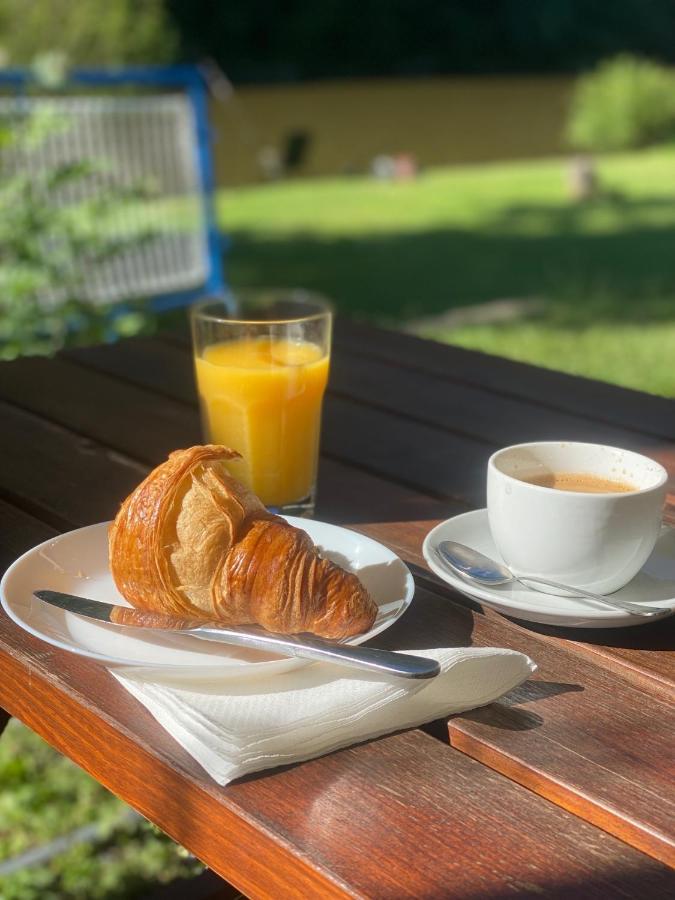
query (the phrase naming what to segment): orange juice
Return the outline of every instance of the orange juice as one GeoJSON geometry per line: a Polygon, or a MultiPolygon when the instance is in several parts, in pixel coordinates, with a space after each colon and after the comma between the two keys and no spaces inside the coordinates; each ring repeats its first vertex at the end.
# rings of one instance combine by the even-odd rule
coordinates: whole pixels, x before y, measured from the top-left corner
{"type": "Polygon", "coordinates": [[[249,486],[266,505],[279,506],[299,501],[311,495],[316,478],[322,398],[328,378],[329,357],[318,345],[308,342],[296,342],[263,338],[230,340],[208,346],[196,360],[196,376],[204,427],[212,442],[223,444],[239,451],[244,459],[227,463],[232,475],[249,486]]]}

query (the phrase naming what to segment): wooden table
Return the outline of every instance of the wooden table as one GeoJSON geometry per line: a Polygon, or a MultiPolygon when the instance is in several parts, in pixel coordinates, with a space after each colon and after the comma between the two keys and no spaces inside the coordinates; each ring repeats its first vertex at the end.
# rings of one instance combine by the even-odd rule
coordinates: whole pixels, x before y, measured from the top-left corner
{"type": "MultiPolygon", "coordinates": [[[[675,618],[630,629],[569,632],[513,622],[456,594],[427,571],[420,551],[424,534],[438,521],[484,503],[485,462],[499,446],[529,440],[562,438],[598,441],[643,450],[675,469],[675,405],[672,401],[348,323],[338,323],[329,396],[326,403],[318,517],[362,531],[394,548],[414,570],[418,590],[411,610],[379,640],[382,646],[495,645],[526,651],[540,666],[534,678],[502,701],[481,710],[219,787],[98,664],[49,647],[0,616],[0,703],[250,897],[490,898],[543,894],[554,897],[663,897],[675,890],[675,853],[672,749],[675,618]]],[[[55,533],[112,518],[121,499],[172,449],[200,442],[189,346],[181,338],[135,341],[66,353],[54,360],[23,360],[0,366],[0,526],[3,564],[55,533]]]]}

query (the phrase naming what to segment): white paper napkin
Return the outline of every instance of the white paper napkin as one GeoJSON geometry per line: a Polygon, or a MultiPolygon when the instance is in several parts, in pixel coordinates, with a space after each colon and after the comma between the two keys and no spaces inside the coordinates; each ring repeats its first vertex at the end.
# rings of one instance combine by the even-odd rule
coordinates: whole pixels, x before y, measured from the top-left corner
{"type": "Polygon", "coordinates": [[[337,749],[490,703],[524,681],[537,667],[527,656],[511,650],[487,648],[455,648],[409,651],[417,655],[434,658],[441,664],[441,674],[431,679],[415,680],[377,675],[328,664],[316,664],[268,678],[229,680],[215,684],[150,681],[141,670],[112,670],[112,674],[201,765],[221,785],[247,773],[313,758],[337,749]]]}

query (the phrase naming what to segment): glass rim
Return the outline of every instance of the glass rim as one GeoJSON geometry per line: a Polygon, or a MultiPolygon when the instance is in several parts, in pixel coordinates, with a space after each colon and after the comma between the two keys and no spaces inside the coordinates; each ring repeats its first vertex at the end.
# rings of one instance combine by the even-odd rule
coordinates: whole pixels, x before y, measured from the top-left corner
{"type": "MultiPolygon", "coordinates": [[[[235,325],[282,325],[303,322],[309,322],[332,317],[334,311],[333,306],[327,299],[318,294],[291,288],[281,289],[271,289],[254,289],[232,292],[221,297],[216,296],[206,297],[193,303],[189,309],[190,318],[235,325]],[[205,312],[209,306],[225,303],[227,296],[240,296],[245,299],[259,295],[262,299],[263,295],[290,296],[294,291],[308,296],[307,305],[317,307],[317,311],[299,316],[274,319],[266,319],[246,317],[241,318],[205,312]]],[[[301,304],[303,300],[293,301],[301,304]]]]}

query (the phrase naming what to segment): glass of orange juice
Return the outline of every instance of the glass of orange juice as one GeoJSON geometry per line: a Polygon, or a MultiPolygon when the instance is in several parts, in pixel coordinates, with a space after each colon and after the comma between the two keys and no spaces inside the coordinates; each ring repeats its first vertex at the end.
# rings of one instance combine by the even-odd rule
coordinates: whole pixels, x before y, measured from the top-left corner
{"type": "Polygon", "coordinates": [[[332,314],[330,305],[324,299],[302,290],[249,292],[200,302],[190,309],[195,367],[204,436],[208,442],[226,445],[241,453],[241,459],[227,463],[232,475],[250,487],[266,506],[284,514],[312,515],[315,501],[322,403],[329,372],[332,314]]]}

